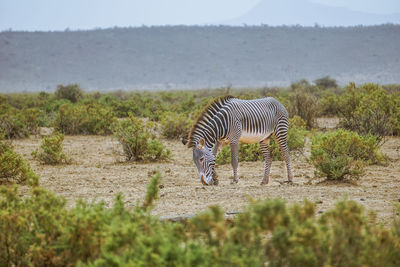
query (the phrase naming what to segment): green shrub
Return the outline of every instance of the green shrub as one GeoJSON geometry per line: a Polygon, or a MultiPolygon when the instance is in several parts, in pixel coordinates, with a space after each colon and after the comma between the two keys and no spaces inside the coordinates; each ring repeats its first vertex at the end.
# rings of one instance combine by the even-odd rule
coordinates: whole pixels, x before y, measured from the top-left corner
{"type": "Polygon", "coordinates": [[[16,138],[21,138],[29,136],[29,132],[22,121],[21,120],[19,114],[20,114],[18,110],[6,104],[1,104],[3,105],[0,105],[1,110],[0,111],[0,134],[5,136],[7,139],[16,138]]]}
{"type": "Polygon", "coordinates": [[[99,98],[98,103],[105,106],[109,107],[115,114],[118,118],[122,118],[127,117],[129,113],[136,114],[140,113],[139,112],[139,106],[136,102],[131,99],[125,100],[119,99],[115,96],[107,94],[99,98]]]}
{"type": "Polygon", "coordinates": [[[330,133],[324,133],[315,135],[312,139],[310,162],[315,166],[317,175],[324,176],[329,180],[342,180],[347,177],[353,178],[357,178],[363,174],[365,164],[372,164],[384,161],[384,156],[378,152],[379,145],[379,141],[376,136],[371,135],[361,136],[354,132],[340,129],[330,133]]]}
{"type": "MultiPolygon", "coordinates": [[[[39,122],[39,109],[35,108],[25,108],[21,110],[15,108],[11,106],[5,102],[1,102],[0,107],[0,134],[4,135],[7,139],[28,137],[31,134],[36,134],[38,130],[39,122]]],[[[0,97],[0,101],[5,99],[0,97]]]]}
{"type": "Polygon", "coordinates": [[[319,106],[321,111],[321,115],[328,116],[340,116],[340,105],[339,103],[340,95],[337,94],[333,92],[324,92],[319,100],[319,106]]]}
{"type": "MultiPolygon", "coordinates": [[[[240,143],[239,146],[239,159],[238,157],[239,162],[244,161],[259,161],[263,160],[263,156],[258,143],[256,144],[244,144],[240,143]]],[[[230,147],[231,146],[227,145],[219,152],[216,159],[216,163],[219,164],[226,164],[231,163],[231,156],[230,147]]]]}
{"type": "Polygon", "coordinates": [[[55,97],[58,99],[66,99],[74,103],[78,102],[79,100],[83,98],[83,91],[78,84],[70,84],[65,86],[61,85],[58,85],[56,90],[55,93],[55,97]]]}
{"type": "MultiPolygon", "coordinates": [[[[173,240],[175,232],[167,231],[176,228],[170,223],[166,227],[155,217],[150,216],[152,204],[157,197],[160,180],[160,174],[158,173],[151,180],[145,201],[142,206],[137,206],[132,213],[128,212],[124,205],[123,199],[120,194],[116,196],[113,208],[106,210],[104,202],[89,204],[80,200],[73,208],[66,209],[65,200],[40,188],[32,189],[30,196],[21,197],[16,187],[0,187],[0,266],[74,266],[79,263],[81,265],[89,263],[108,265],[114,261],[120,262],[128,256],[136,263],[160,263],[168,258],[168,243],[176,244],[173,240]],[[156,255],[161,252],[161,258],[156,255]]],[[[176,250],[171,246],[170,251],[176,250]]]]}
{"type": "Polygon", "coordinates": [[[315,85],[319,88],[324,89],[332,88],[336,88],[338,87],[337,83],[335,79],[328,77],[330,76],[327,76],[314,80],[315,85]]]}
{"type": "Polygon", "coordinates": [[[193,94],[193,93],[185,91],[177,91],[173,92],[160,92],[159,94],[163,103],[167,103],[165,109],[168,111],[177,113],[181,114],[185,114],[190,113],[195,105],[195,100],[193,94]]]}
{"type": "Polygon", "coordinates": [[[8,143],[4,141],[0,141],[0,184],[3,183],[13,182],[16,183],[32,185],[38,185],[38,177],[31,169],[29,163],[25,162],[21,155],[14,151],[8,143]]]}
{"type": "Polygon", "coordinates": [[[316,118],[320,113],[318,101],[318,97],[313,93],[316,89],[310,86],[309,87],[305,86],[305,87],[299,86],[301,87],[295,87],[294,91],[289,97],[289,104],[288,109],[290,116],[296,115],[300,117],[306,121],[307,128],[313,128],[316,124],[316,118]]]}
{"type": "Polygon", "coordinates": [[[161,115],[160,123],[162,127],[162,135],[168,138],[178,138],[187,135],[193,122],[187,116],[183,114],[179,114],[171,112],[166,112],[161,115]]]}
{"type": "Polygon", "coordinates": [[[52,165],[64,163],[70,163],[70,159],[66,158],[68,157],[63,153],[62,143],[64,139],[64,134],[55,134],[48,137],[44,137],[41,143],[40,148],[32,152],[32,156],[36,159],[40,161],[45,164],[52,164],[52,165]]]}
{"type": "Polygon", "coordinates": [[[399,221],[398,216],[394,221],[392,228],[385,228],[372,217],[367,217],[362,206],[353,201],[345,200],[338,202],[334,208],[317,217],[316,212],[316,204],[308,201],[301,204],[287,205],[281,199],[254,201],[233,219],[226,221],[222,208],[214,206],[190,219],[174,223],[151,215],[151,210],[156,199],[161,175],[157,173],[150,181],[144,202],[130,209],[126,208],[121,194],[117,195],[112,208],[105,208],[104,202],[89,204],[80,200],[73,208],[67,208],[65,200],[40,188],[33,189],[29,196],[22,196],[15,187],[0,187],[0,266],[203,266],[400,266],[399,244],[400,240],[399,221]]]}
{"type": "Polygon", "coordinates": [[[130,114],[129,119],[117,122],[114,126],[114,135],[118,140],[122,146],[125,156],[127,161],[155,161],[169,158],[170,152],[160,141],[156,139],[155,131],[156,125],[152,122],[142,122],[144,121],[130,114]]]}
{"type": "Polygon", "coordinates": [[[375,84],[365,84],[357,88],[354,83],[350,83],[350,85],[346,87],[344,93],[339,100],[339,105],[342,118],[340,123],[344,128],[355,131],[360,134],[371,134],[379,136],[381,139],[385,136],[394,134],[396,135],[400,134],[400,98],[397,98],[393,95],[388,94],[383,88],[375,84]]]}
{"type": "Polygon", "coordinates": [[[60,106],[58,113],[55,120],[55,128],[61,132],[65,134],[98,134],[103,135],[112,133],[111,126],[115,120],[114,113],[109,109],[101,106],[97,104],[88,104],[84,105],[80,104],[71,104],[67,103],[60,106]]]}
{"type": "MultiPolygon", "coordinates": [[[[289,123],[288,139],[287,139],[289,150],[292,152],[297,151],[301,152],[305,145],[305,138],[307,131],[305,128],[305,121],[298,116],[294,116],[293,118],[289,119],[289,123]]],[[[244,161],[264,161],[264,158],[258,143],[254,144],[245,144],[239,143],[239,162],[244,161]]],[[[230,146],[228,145],[221,150],[217,156],[216,161],[217,164],[226,164],[231,162],[230,146]]],[[[270,143],[270,150],[274,161],[275,160],[283,160],[283,158],[279,146],[275,141],[274,138],[271,138],[270,143]]]]}

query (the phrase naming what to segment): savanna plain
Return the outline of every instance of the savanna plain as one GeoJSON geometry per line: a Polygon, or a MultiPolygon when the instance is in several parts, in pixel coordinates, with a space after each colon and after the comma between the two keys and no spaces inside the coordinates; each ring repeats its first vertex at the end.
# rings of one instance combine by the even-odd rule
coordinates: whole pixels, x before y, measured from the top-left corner
{"type": "MultiPolygon", "coordinates": [[[[264,170],[264,162],[239,162],[239,183],[231,185],[232,175],[232,168],[230,164],[216,165],[219,181],[218,186],[202,186],[192,159],[192,150],[183,145],[179,140],[162,140],[172,154],[171,158],[162,162],[146,163],[124,162],[122,147],[117,140],[111,136],[78,135],[65,137],[63,150],[73,159],[70,165],[44,165],[33,159],[30,153],[39,146],[41,138],[37,136],[14,141],[15,150],[28,160],[32,168],[40,177],[40,185],[67,199],[69,207],[75,205],[76,200],[81,198],[90,201],[104,200],[109,207],[112,203],[116,193],[122,192],[127,206],[133,206],[144,198],[150,178],[158,169],[163,177],[160,187],[159,198],[153,211],[155,215],[167,217],[190,216],[205,210],[211,205],[219,205],[228,213],[240,212],[243,207],[248,205],[251,199],[281,198],[289,203],[300,202],[306,199],[317,203],[317,212],[321,213],[333,207],[336,202],[345,198],[357,201],[365,207],[367,211],[374,211],[382,222],[390,223],[396,215],[395,204],[400,202],[400,137],[388,137],[379,150],[388,156],[389,160],[385,165],[372,165],[367,167],[364,176],[355,182],[344,182],[328,181],[314,176],[315,168],[305,160],[309,154],[307,144],[303,153],[293,153],[292,158],[294,181],[292,185],[284,183],[287,179],[285,161],[273,161],[269,185],[260,185],[264,170]]],[[[317,125],[322,128],[331,128],[337,124],[337,118],[320,118],[317,125]]]]}

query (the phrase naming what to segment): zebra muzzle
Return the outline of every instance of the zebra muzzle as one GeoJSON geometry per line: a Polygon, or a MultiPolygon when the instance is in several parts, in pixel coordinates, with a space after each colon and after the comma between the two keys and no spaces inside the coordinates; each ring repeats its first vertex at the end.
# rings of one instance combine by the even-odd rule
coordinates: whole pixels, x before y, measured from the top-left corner
{"type": "Polygon", "coordinates": [[[203,185],[208,185],[205,181],[204,176],[205,175],[201,174],[201,181],[203,185]]]}

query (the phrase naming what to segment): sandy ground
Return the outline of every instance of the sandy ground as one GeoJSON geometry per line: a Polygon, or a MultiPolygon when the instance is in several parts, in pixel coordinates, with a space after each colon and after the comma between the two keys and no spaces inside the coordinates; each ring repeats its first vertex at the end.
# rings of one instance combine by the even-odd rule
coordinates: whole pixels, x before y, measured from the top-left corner
{"type": "Polygon", "coordinates": [[[64,150],[73,160],[73,164],[56,166],[42,165],[32,159],[31,152],[39,146],[41,139],[37,137],[14,141],[15,150],[22,154],[24,158],[28,159],[34,171],[40,175],[40,184],[44,187],[67,199],[69,207],[74,205],[75,201],[80,198],[90,201],[104,200],[110,206],[117,192],[123,192],[127,207],[142,201],[151,175],[159,168],[163,178],[159,198],[153,213],[162,216],[172,216],[189,215],[205,210],[209,205],[219,204],[226,212],[239,211],[252,199],[281,198],[290,203],[302,201],[306,198],[317,203],[317,212],[321,213],[333,207],[335,202],[344,198],[352,199],[364,205],[366,209],[375,211],[379,219],[385,223],[390,223],[395,215],[394,203],[400,203],[400,138],[389,138],[381,150],[391,158],[388,166],[369,166],[364,177],[359,180],[357,184],[343,183],[328,183],[314,178],[314,168],[307,163],[304,155],[298,155],[292,158],[295,185],[282,184],[287,179],[284,161],[276,161],[272,163],[270,183],[264,186],[260,185],[263,175],[263,162],[239,163],[239,184],[229,184],[232,177],[232,169],[230,164],[218,166],[219,186],[202,186],[191,156],[191,151],[178,141],[162,140],[172,152],[172,158],[168,162],[147,164],[141,163],[124,163],[119,143],[110,136],[66,136],[64,142],[64,150]]]}

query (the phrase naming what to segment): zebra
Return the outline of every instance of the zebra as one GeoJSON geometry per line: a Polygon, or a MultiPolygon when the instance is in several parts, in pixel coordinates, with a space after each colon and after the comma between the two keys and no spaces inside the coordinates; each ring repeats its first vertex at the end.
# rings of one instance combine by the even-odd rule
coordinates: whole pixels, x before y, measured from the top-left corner
{"type": "Polygon", "coordinates": [[[265,166],[264,177],[261,184],[269,184],[269,176],[272,159],[269,142],[272,135],[278,143],[286,163],[288,179],[289,184],[293,181],[289,151],[287,143],[287,137],[289,124],[288,117],[288,112],[282,104],[272,97],[268,97],[260,99],[246,100],[239,99],[232,96],[225,96],[216,99],[205,108],[192,127],[187,138],[181,138],[182,143],[193,149],[193,159],[198,170],[201,182],[205,185],[213,184],[217,184],[216,174],[214,170],[216,157],[221,148],[226,144],[230,144],[231,152],[231,162],[233,169],[233,179],[230,183],[238,183],[238,177],[237,171],[238,165],[238,148],[239,142],[248,143],[259,143],[265,162],[265,166]]]}

